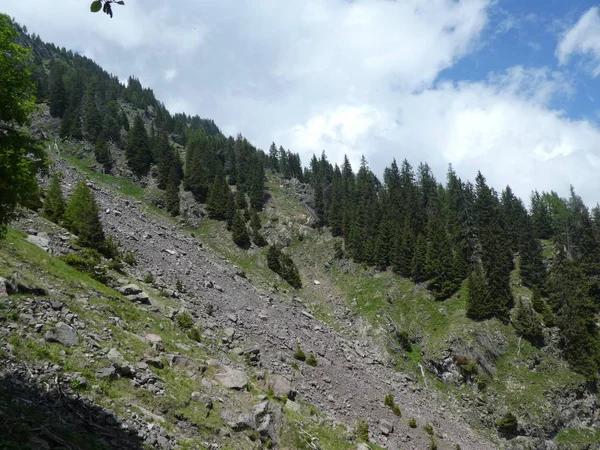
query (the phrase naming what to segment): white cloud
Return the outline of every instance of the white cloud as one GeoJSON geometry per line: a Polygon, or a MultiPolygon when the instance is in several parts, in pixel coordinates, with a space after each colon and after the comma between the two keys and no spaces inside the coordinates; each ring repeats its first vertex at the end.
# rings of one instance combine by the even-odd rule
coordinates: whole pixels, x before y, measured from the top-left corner
{"type": "Polygon", "coordinates": [[[555,51],[561,65],[567,64],[572,55],[582,55],[587,57],[587,62],[593,76],[596,77],[600,74],[600,11],[598,7],[591,7],[578,21],[578,22],[565,32],[555,51]]]}
{"type": "MultiPolygon", "coordinates": [[[[238,131],[264,150],[273,141],[299,153],[306,164],[312,154],[326,150],[331,162],[340,162],[346,152],[355,166],[363,153],[378,173],[394,158],[428,162],[442,181],[449,161],[463,178],[472,179],[480,168],[498,190],[508,183],[525,198],[533,188],[558,190],[564,196],[572,182],[588,202],[600,200],[600,183],[594,173],[599,160],[600,132],[592,122],[570,120],[563,112],[552,109],[557,97],[570,95],[573,89],[569,78],[545,68],[512,67],[478,81],[439,83],[438,75],[483,45],[495,45],[485,34],[490,15],[498,8],[496,0],[353,0],[274,0],[225,2],[218,0],[167,2],[156,0],[128,0],[126,6],[115,8],[115,19],[89,13],[86,3],[76,0],[61,2],[62,15],[50,15],[47,0],[3,0],[3,9],[47,40],[92,55],[105,69],[123,78],[135,73],[171,109],[214,119],[225,133],[235,135],[238,131]]],[[[564,63],[574,53],[595,54],[589,36],[595,30],[599,12],[593,8],[564,37],[557,53],[564,63]]],[[[517,23],[511,19],[501,25],[502,31],[536,21],[529,16],[517,23]]]]}

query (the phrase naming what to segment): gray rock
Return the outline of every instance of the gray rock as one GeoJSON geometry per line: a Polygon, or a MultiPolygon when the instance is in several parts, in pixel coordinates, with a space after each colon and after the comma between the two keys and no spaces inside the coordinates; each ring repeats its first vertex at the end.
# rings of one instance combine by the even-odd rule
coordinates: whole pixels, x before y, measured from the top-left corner
{"type": "Polygon", "coordinates": [[[219,383],[225,387],[232,389],[237,389],[239,390],[247,388],[248,379],[246,374],[242,371],[234,369],[230,369],[223,373],[216,374],[215,377],[219,383]]]}
{"type": "Polygon", "coordinates": [[[251,429],[255,430],[257,427],[254,414],[252,413],[246,412],[238,414],[234,414],[227,412],[222,413],[222,418],[232,430],[239,432],[244,430],[251,429]]]}
{"type": "Polygon", "coordinates": [[[160,369],[164,369],[164,365],[162,359],[155,357],[146,357],[143,362],[150,366],[160,369]]]}
{"type": "Polygon", "coordinates": [[[7,286],[7,281],[5,278],[1,277],[0,278],[0,297],[8,296],[7,286]]]}
{"type": "Polygon", "coordinates": [[[76,331],[70,326],[62,322],[58,322],[53,330],[49,330],[46,334],[44,339],[48,342],[52,342],[59,343],[67,347],[75,346],[79,344],[79,338],[76,331]]]}
{"type": "Polygon", "coordinates": [[[120,353],[114,348],[111,348],[107,354],[107,358],[113,365],[113,366],[121,376],[125,376],[128,377],[132,376],[132,369],[130,365],[120,353]]]}
{"type": "Polygon", "coordinates": [[[27,237],[27,241],[37,246],[45,251],[48,251],[50,242],[49,239],[46,238],[39,235],[28,235],[27,237]]]}
{"type": "Polygon", "coordinates": [[[127,295],[126,296],[129,300],[135,303],[139,303],[143,304],[150,305],[151,303],[150,299],[147,293],[143,292],[141,292],[137,294],[127,295]]]}
{"type": "Polygon", "coordinates": [[[125,296],[141,294],[142,290],[140,287],[135,284],[128,284],[119,288],[118,287],[118,292],[125,296]]]}
{"type": "Polygon", "coordinates": [[[87,385],[87,379],[80,373],[75,373],[71,375],[71,381],[72,383],[76,383],[80,388],[85,388],[87,385]]]}
{"type": "Polygon", "coordinates": [[[202,404],[203,405],[210,411],[213,407],[213,402],[211,398],[207,395],[200,392],[193,392],[191,395],[191,400],[195,401],[202,404]]]}
{"type": "Polygon", "coordinates": [[[115,368],[111,366],[111,367],[104,368],[100,370],[96,373],[97,378],[101,379],[105,379],[106,378],[114,380],[114,379],[118,378],[117,373],[115,368]]]}
{"type": "Polygon", "coordinates": [[[271,387],[273,390],[274,394],[281,397],[285,396],[289,399],[294,400],[296,396],[296,391],[292,387],[291,382],[286,378],[280,375],[273,375],[271,378],[271,387]]]}
{"type": "Polygon", "coordinates": [[[392,423],[385,419],[381,419],[379,423],[379,429],[383,435],[387,436],[393,432],[394,428],[392,423]]]}

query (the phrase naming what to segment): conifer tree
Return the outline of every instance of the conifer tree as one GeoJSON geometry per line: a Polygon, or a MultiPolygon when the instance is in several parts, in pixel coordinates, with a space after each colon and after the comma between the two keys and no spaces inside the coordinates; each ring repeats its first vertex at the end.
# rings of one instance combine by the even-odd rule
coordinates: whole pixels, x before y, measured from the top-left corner
{"type": "Polygon", "coordinates": [[[82,181],[77,184],[68,200],[65,212],[65,223],[68,229],[79,237],[77,241],[79,245],[97,250],[101,252],[105,251],[105,236],[99,216],[99,208],[92,192],[85,182],[82,181]]]}
{"type": "Polygon", "coordinates": [[[543,344],[543,330],[540,319],[531,304],[520,299],[513,313],[512,323],[518,335],[523,337],[536,346],[543,344]]]}
{"type": "Polygon", "coordinates": [[[426,249],[426,242],[423,234],[419,233],[416,239],[413,252],[413,257],[411,263],[411,275],[412,279],[416,282],[420,282],[425,281],[426,249]]]}
{"type": "Polygon", "coordinates": [[[178,216],[180,213],[180,200],[179,189],[180,181],[175,167],[172,166],[170,171],[165,193],[165,202],[167,211],[173,216],[178,216]]]}
{"type": "Polygon", "coordinates": [[[209,190],[207,202],[207,209],[210,218],[221,220],[227,219],[228,211],[228,206],[227,204],[230,192],[230,189],[223,172],[220,169],[215,176],[214,180],[209,190]]]}
{"type": "Polygon", "coordinates": [[[87,89],[85,99],[85,110],[84,117],[85,136],[88,141],[95,142],[102,132],[102,118],[98,110],[96,103],[96,97],[97,85],[94,83],[90,83],[87,89]]]}
{"type": "Polygon", "coordinates": [[[110,141],[116,143],[120,143],[120,133],[122,126],[121,115],[120,117],[117,101],[110,101],[106,107],[104,114],[102,118],[102,133],[105,138],[110,141]]]}
{"type": "Polygon", "coordinates": [[[226,218],[227,224],[227,229],[230,230],[233,224],[233,220],[235,216],[237,211],[234,196],[233,194],[230,190],[227,195],[227,199],[226,210],[227,214],[226,218]]]}
{"type": "Polygon", "coordinates": [[[147,174],[153,161],[152,153],[149,140],[148,135],[141,116],[137,115],[134,120],[134,123],[128,135],[125,149],[125,153],[129,168],[138,176],[143,176],[147,174]]]}
{"type": "Polygon", "coordinates": [[[467,298],[466,303],[467,309],[466,313],[468,317],[474,320],[483,320],[488,319],[494,316],[495,310],[493,306],[493,300],[490,295],[490,291],[486,285],[483,272],[480,266],[476,265],[469,277],[467,283],[467,298]]]}
{"type": "Polygon", "coordinates": [[[248,204],[246,200],[246,196],[242,190],[237,190],[235,196],[235,201],[236,209],[238,209],[242,210],[247,208],[248,204]]]}
{"type": "Polygon", "coordinates": [[[94,153],[96,161],[104,166],[104,168],[108,168],[112,165],[112,160],[110,152],[107,141],[101,135],[96,141],[94,148],[94,153]]]}
{"type": "Polygon", "coordinates": [[[521,279],[524,285],[530,288],[536,287],[541,290],[545,286],[546,274],[546,268],[543,259],[543,251],[539,240],[536,238],[533,224],[530,219],[526,219],[523,233],[520,238],[519,255],[519,266],[521,279]]]}
{"type": "Polygon", "coordinates": [[[244,248],[248,247],[250,243],[250,239],[247,228],[242,218],[237,211],[234,215],[232,225],[232,238],[235,244],[240,247],[244,248]]]}
{"type": "Polygon", "coordinates": [[[42,214],[45,217],[55,223],[60,224],[63,218],[65,210],[65,201],[63,196],[61,184],[62,174],[60,173],[54,173],[51,178],[50,182],[43,205],[42,214]]]}
{"type": "Polygon", "coordinates": [[[50,81],[49,104],[51,117],[62,118],[67,107],[68,99],[63,79],[63,72],[58,62],[51,65],[50,76],[50,81]]]}

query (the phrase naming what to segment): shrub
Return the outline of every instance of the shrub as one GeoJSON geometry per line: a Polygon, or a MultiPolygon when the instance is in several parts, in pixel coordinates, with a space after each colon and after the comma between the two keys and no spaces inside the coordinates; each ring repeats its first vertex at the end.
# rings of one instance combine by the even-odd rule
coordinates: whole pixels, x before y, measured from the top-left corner
{"type": "Polygon", "coordinates": [[[396,339],[400,345],[405,351],[410,352],[412,351],[412,347],[411,343],[409,339],[409,336],[407,331],[403,330],[400,331],[396,330],[395,335],[396,339]]]}
{"type": "Polygon", "coordinates": [[[198,327],[194,327],[189,330],[188,335],[189,338],[194,341],[199,342],[201,341],[201,333],[198,327]]]}
{"type": "Polygon", "coordinates": [[[414,417],[410,417],[410,420],[409,418],[408,423],[409,427],[414,428],[418,427],[417,426],[416,419],[414,417]]]}
{"type": "Polygon", "coordinates": [[[357,436],[360,441],[367,442],[369,441],[369,426],[367,422],[363,419],[359,419],[357,424],[356,431],[357,436]]]}
{"type": "Polygon", "coordinates": [[[516,417],[509,411],[506,415],[497,421],[496,420],[496,425],[500,433],[507,435],[513,435],[517,434],[518,428],[518,421],[516,417]]]}
{"type": "Polygon", "coordinates": [[[424,429],[431,437],[433,434],[433,428],[431,424],[430,423],[426,423],[424,427],[424,429]]]}
{"type": "Polygon", "coordinates": [[[131,266],[133,266],[136,264],[136,260],[134,252],[131,249],[127,251],[121,257],[123,262],[131,266]]]}
{"type": "Polygon", "coordinates": [[[300,371],[300,369],[298,365],[295,361],[294,361],[290,363],[290,366],[297,371],[300,371]]]}
{"type": "Polygon", "coordinates": [[[149,272],[145,275],[144,280],[144,282],[147,284],[152,284],[154,281],[154,276],[152,275],[153,274],[149,272]]]}
{"type": "Polygon", "coordinates": [[[385,396],[384,401],[384,405],[390,408],[395,415],[399,417],[401,417],[401,412],[398,406],[395,402],[394,399],[393,394],[390,393],[385,396]]]}
{"type": "Polygon", "coordinates": [[[179,326],[184,329],[190,329],[194,326],[194,322],[192,317],[187,311],[183,311],[183,312],[177,314],[176,316],[176,320],[179,326]]]}
{"type": "Polygon", "coordinates": [[[182,282],[178,279],[177,278],[176,285],[176,290],[179,292],[184,292],[184,288],[182,282]]]}
{"type": "Polygon", "coordinates": [[[108,278],[106,268],[101,265],[101,257],[99,253],[91,249],[85,249],[80,254],[72,253],[60,256],[58,258],[70,266],[81,272],[86,274],[104,284],[108,283],[108,278]]]}
{"type": "Polygon", "coordinates": [[[306,355],[298,343],[297,348],[293,356],[296,359],[301,361],[305,361],[306,359],[306,355]]]}
{"type": "Polygon", "coordinates": [[[306,364],[313,367],[317,366],[317,361],[315,355],[311,352],[306,360],[306,364]]]}
{"type": "Polygon", "coordinates": [[[430,436],[430,439],[429,450],[437,450],[438,448],[437,444],[433,437],[434,436],[430,436]]]}
{"type": "Polygon", "coordinates": [[[278,248],[274,246],[270,246],[267,252],[267,264],[269,269],[281,276],[285,280],[293,287],[297,289],[301,289],[302,284],[298,270],[292,259],[278,248]]]}

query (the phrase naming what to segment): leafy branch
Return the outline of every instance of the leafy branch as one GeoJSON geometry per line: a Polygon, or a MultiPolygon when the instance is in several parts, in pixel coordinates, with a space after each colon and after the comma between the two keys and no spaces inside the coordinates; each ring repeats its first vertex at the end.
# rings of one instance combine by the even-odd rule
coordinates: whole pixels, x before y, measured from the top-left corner
{"type": "Polygon", "coordinates": [[[112,4],[125,5],[124,1],[120,0],[96,0],[91,3],[90,8],[90,12],[96,13],[101,11],[108,15],[112,18],[113,17],[112,4]]]}

